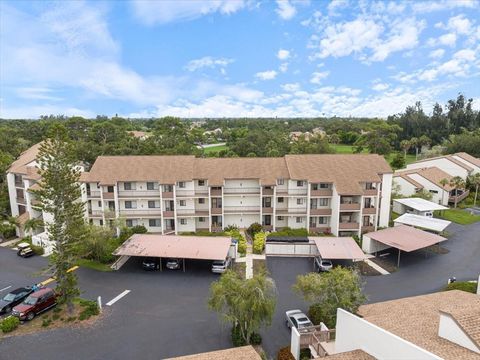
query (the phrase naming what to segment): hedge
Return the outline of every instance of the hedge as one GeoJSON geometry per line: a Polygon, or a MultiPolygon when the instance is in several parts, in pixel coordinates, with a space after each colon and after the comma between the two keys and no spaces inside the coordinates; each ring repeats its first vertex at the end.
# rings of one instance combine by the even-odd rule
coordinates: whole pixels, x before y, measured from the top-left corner
{"type": "Polygon", "coordinates": [[[258,232],[260,233],[255,234],[253,241],[253,253],[256,254],[262,254],[265,247],[266,239],[266,233],[262,232],[258,232]]]}
{"type": "Polygon", "coordinates": [[[309,235],[307,230],[303,228],[301,229],[292,229],[288,227],[280,231],[270,233],[269,236],[300,236],[307,236],[309,235]]]}
{"type": "Polygon", "coordinates": [[[10,316],[1,321],[0,326],[1,329],[3,333],[6,333],[11,332],[17,328],[20,323],[20,321],[17,317],[11,316],[10,316]]]}
{"type": "Polygon", "coordinates": [[[230,236],[238,241],[238,251],[242,256],[246,255],[247,248],[247,244],[246,240],[242,235],[238,229],[232,229],[228,231],[226,231],[226,235],[230,236]]]}

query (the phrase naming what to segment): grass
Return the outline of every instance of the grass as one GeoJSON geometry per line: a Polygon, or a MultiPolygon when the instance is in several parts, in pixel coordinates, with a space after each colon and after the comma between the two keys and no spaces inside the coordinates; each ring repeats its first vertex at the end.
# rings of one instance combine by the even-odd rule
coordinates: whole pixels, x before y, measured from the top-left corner
{"type": "Polygon", "coordinates": [[[233,266],[233,270],[242,278],[245,279],[246,273],[246,263],[244,262],[234,262],[233,266]]]}
{"type": "MultiPolygon", "coordinates": [[[[354,152],[354,146],[352,145],[340,144],[336,145],[331,145],[335,150],[337,154],[353,154],[354,152]]],[[[406,164],[414,163],[415,159],[415,155],[411,154],[407,154],[406,159],[406,164]]],[[[385,157],[386,159],[389,164],[395,154],[393,153],[392,153],[386,156],[385,157]]],[[[368,153],[368,151],[369,150],[365,149],[361,152],[364,153],[368,153]]]]}
{"type": "Polygon", "coordinates": [[[224,150],[228,150],[228,147],[225,145],[221,145],[217,146],[214,146],[206,148],[203,149],[205,155],[206,154],[217,152],[224,150]]]}
{"type": "Polygon", "coordinates": [[[473,215],[466,211],[459,209],[447,209],[449,210],[437,211],[435,213],[435,217],[443,219],[454,222],[458,224],[467,225],[480,221],[480,215],[473,215]]]}
{"type": "Polygon", "coordinates": [[[92,269],[98,271],[108,272],[112,271],[110,265],[97,262],[97,261],[85,259],[80,259],[77,261],[77,265],[83,267],[92,269]]]}
{"type": "Polygon", "coordinates": [[[266,265],[266,260],[260,259],[253,259],[253,273],[254,275],[258,274],[262,272],[268,272],[268,269],[266,265]]]}

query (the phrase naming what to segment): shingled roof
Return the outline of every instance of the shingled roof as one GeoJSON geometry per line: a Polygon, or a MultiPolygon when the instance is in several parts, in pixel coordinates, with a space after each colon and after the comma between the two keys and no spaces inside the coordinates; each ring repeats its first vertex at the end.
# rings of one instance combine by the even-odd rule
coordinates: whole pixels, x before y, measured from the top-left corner
{"type": "MultiPolygon", "coordinates": [[[[442,188],[443,188],[442,184],[439,182],[443,179],[450,181],[453,177],[444,171],[436,167],[425,167],[427,168],[413,169],[409,170],[397,171],[394,173],[394,177],[401,177],[408,181],[412,180],[416,183],[415,179],[413,179],[408,175],[417,174],[421,176],[432,183],[442,188]]],[[[448,182],[443,189],[449,191],[453,189],[448,182]]]]}
{"type": "Polygon", "coordinates": [[[36,160],[42,143],[39,143],[32,146],[28,149],[21,153],[21,154],[17,160],[15,160],[7,171],[7,172],[11,173],[22,174],[26,175],[29,174],[28,168],[28,164],[36,160]]]}

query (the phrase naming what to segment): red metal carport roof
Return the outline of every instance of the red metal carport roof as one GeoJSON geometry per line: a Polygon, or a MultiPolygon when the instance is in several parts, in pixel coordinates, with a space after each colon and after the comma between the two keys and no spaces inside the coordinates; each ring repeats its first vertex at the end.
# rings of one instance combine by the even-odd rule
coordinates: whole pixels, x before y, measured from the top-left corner
{"type": "Polygon", "coordinates": [[[310,237],[308,238],[314,240],[320,254],[323,259],[341,259],[362,260],[366,258],[365,254],[352,237],[310,237]]]}
{"type": "Polygon", "coordinates": [[[364,236],[390,246],[406,252],[410,252],[424,248],[446,240],[446,238],[429,232],[423,231],[407,225],[400,225],[365,234],[364,236]]]}
{"type": "Polygon", "coordinates": [[[200,259],[207,260],[222,260],[226,258],[231,244],[231,239],[228,237],[212,237],[190,236],[163,235],[151,234],[133,234],[125,243],[115,250],[114,255],[137,256],[142,256],[168,258],[200,259]]]}

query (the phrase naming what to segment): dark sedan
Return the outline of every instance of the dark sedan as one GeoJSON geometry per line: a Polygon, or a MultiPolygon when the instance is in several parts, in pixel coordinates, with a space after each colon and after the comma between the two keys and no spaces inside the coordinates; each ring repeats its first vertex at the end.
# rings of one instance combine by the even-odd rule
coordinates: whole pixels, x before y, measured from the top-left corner
{"type": "Polygon", "coordinates": [[[19,304],[29,295],[34,291],[31,287],[23,287],[14,290],[5,295],[0,301],[0,314],[5,314],[10,313],[13,307],[19,304]]]}
{"type": "Polygon", "coordinates": [[[142,268],[147,271],[152,271],[161,269],[160,268],[160,258],[151,257],[147,257],[143,259],[142,264],[142,268]]]}

